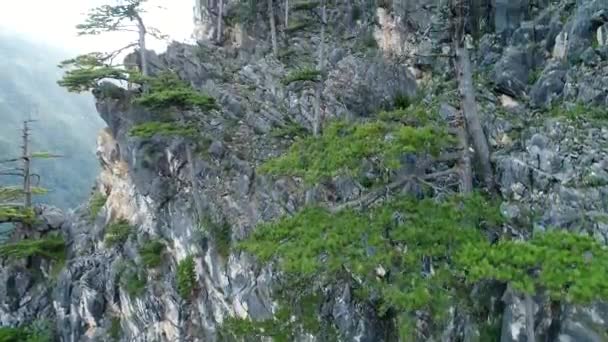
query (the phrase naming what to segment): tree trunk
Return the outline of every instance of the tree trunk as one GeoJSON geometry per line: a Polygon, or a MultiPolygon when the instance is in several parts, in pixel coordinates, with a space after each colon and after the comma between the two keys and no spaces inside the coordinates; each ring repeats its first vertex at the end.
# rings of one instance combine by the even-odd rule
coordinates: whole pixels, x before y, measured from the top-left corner
{"type": "Polygon", "coordinates": [[[473,82],[471,64],[467,48],[456,45],[456,69],[462,101],[462,108],[466,122],[468,132],[472,138],[473,146],[481,168],[482,177],[485,184],[489,191],[494,191],[494,182],[493,171],[490,159],[490,151],[487,140],[480,121],[477,109],[477,103],[475,97],[475,92],[473,82]]]}
{"type": "Polygon", "coordinates": [[[532,299],[529,294],[525,294],[524,297],[525,312],[526,320],[526,333],[528,342],[536,342],[535,336],[534,321],[534,304],[532,299]]]}
{"type": "Polygon", "coordinates": [[[320,41],[318,63],[318,70],[321,74],[321,78],[316,86],[315,97],[315,116],[313,122],[313,136],[319,136],[321,129],[321,120],[322,122],[320,103],[321,105],[321,98],[323,89],[324,71],[324,59],[325,37],[325,32],[327,19],[326,10],[326,0],[322,0],[321,4],[322,16],[321,28],[320,41]]]}
{"type": "Polygon", "coordinates": [[[461,149],[460,167],[459,167],[461,182],[461,192],[467,194],[473,191],[472,177],[472,173],[471,160],[469,148],[469,142],[467,134],[466,129],[465,119],[462,110],[457,112],[456,122],[457,136],[459,144],[459,148],[461,149]]]}
{"type": "Polygon", "coordinates": [[[146,47],[146,35],[147,33],[146,28],[141,17],[137,16],[136,19],[138,23],[138,27],[139,39],[138,41],[141,66],[141,71],[143,76],[149,76],[149,71],[147,58],[146,47]]]}
{"type": "Polygon", "coordinates": [[[273,54],[276,58],[278,55],[277,38],[276,31],[276,27],[274,11],[274,5],[273,0],[267,0],[268,6],[268,12],[270,20],[271,38],[271,39],[273,54]]]}
{"type": "Polygon", "coordinates": [[[223,18],[224,2],[223,0],[219,0],[219,5],[217,21],[217,30],[216,39],[218,44],[221,44],[222,40],[222,24],[223,18]]]}
{"type": "Polygon", "coordinates": [[[285,0],[285,23],[284,21],[285,30],[286,32],[289,25],[289,0],[285,0]]]}
{"type": "Polygon", "coordinates": [[[25,198],[24,201],[24,205],[26,209],[31,208],[32,204],[31,182],[30,175],[30,164],[29,137],[29,129],[28,122],[26,119],[23,123],[23,144],[22,148],[23,168],[23,189],[25,198]]]}

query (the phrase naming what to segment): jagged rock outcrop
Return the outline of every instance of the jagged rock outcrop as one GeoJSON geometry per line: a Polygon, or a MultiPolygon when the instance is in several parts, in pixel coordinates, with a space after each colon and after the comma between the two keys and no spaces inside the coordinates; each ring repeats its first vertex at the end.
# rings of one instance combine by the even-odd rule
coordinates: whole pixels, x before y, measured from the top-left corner
{"type": "MultiPolygon", "coordinates": [[[[57,270],[51,268],[49,262],[37,257],[32,257],[27,260],[11,261],[1,259],[0,270],[0,326],[15,326],[35,321],[42,318],[52,320],[56,316],[52,299],[53,283],[46,280],[53,279],[57,270]]],[[[60,209],[44,205],[40,205],[34,209],[39,220],[27,230],[32,238],[44,237],[61,231],[67,224],[67,219],[65,215],[60,209]]],[[[13,235],[13,240],[19,238],[19,231],[13,235]]]]}
{"type": "MultiPolygon", "coordinates": [[[[282,153],[291,141],[270,135],[273,129],[295,122],[309,129],[312,125],[314,89],[304,82],[285,85],[280,81],[291,69],[313,59],[319,36],[313,28],[292,36],[286,45],[293,53],[278,59],[262,54],[268,48],[266,24],[261,22],[249,27],[226,26],[231,33],[222,46],[172,44],[163,55],[150,54],[152,73],[168,68],[176,71],[183,79],[217,99],[221,109],[210,113],[176,112],[176,117],[195,126],[201,133],[199,138],[171,137],[137,138],[128,133],[134,125],[159,119],[158,114],[130,104],[135,90],[125,90],[107,82],[95,92],[98,111],[109,127],[100,133],[98,153],[102,168],[95,190],[108,197],[98,216],[92,218],[86,205],[74,211],[65,221],[49,212],[43,216],[50,227],[61,230],[69,242],[67,263],[54,284],[37,282],[20,263],[0,270],[0,294],[5,294],[0,311],[2,325],[25,324],[40,316],[56,317],[58,333],[62,341],[104,341],[119,323],[121,341],[221,341],[218,332],[227,317],[262,319],[271,317],[277,306],[271,288],[282,276],[270,268],[260,266],[247,254],[224,247],[246,237],[256,225],[295,211],[312,198],[333,201],[357,198],[362,192],[355,181],[338,182],[333,188],[320,186],[311,190],[292,178],[272,179],[255,171],[261,162],[282,153]],[[176,274],[179,263],[190,255],[195,258],[195,289],[191,298],[183,299],[177,289],[176,274]],[[147,270],[138,249],[151,238],[166,243],[161,266],[147,270]],[[110,246],[103,241],[110,224],[124,218],[134,231],[122,245],[110,246]],[[145,270],[146,285],[138,295],[129,294],[122,275],[145,270]],[[243,44],[245,38],[257,44],[243,44]]],[[[469,18],[470,32],[480,34],[476,54],[478,99],[486,133],[494,151],[492,157],[502,202],[503,215],[510,221],[505,233],[517,236],[550,229],[583,230],[607,244],[608,240],[608,128],[585,118],[586,112],[575,112],[574,102],[597,106],[608,104],[608,56],[605,43],[608,3],[600,0],[574,1],[495,1],[484,1],[469,18]],[[558,102],[575,117],[550,116],[544,109],[558,102]]],[[[364,3],[340,1],[329,11],[336,30],[327,38],[327,72],[322,98],[324,118],[362,119],[390,106],[401,95],[414,96],[419,82],[450,70],[449,59],[434,54],[450,54],[450,43],[445,34],[431,29],[444,24],[440,6],[421,6],[426,1],[393,1],[391,8],[374,8],[355,20],[351,9],[364,3]],[[361,47],[357,40],[367,34],[375,39],[380,51],[361,47]],[[369,22],[378,18],[378,26],[370,30],[369,22]]],[[[533,298],[536,335],[546,341],[605,341],[608,310],[603,302],[585,307],[552,305],[542,298],[533,298]]],[[[332,321],[345,341],[392,341],[394,326],[378,317],[372,309],[357,301],[350,288],[345,284],[328,290],[321,312],[328,321],[332,321]]],[[[443,341],[477,340],[524,341],[527,318],[523,298],[501,288],[491,295],[503,305],[495,310],[501,327],[496,335],[480,335],[483,329],[457,310],[452,310],[448,330],[435,334],[443,341]]],[[[213,14],[201,17],[201,38],[213,36],[213,14]]],[[[225,1],[227,16],[235,11],[235,2],[225,1]]],[[[312,336],[301,336],[301,341],[316,340],[312,336]]]]}

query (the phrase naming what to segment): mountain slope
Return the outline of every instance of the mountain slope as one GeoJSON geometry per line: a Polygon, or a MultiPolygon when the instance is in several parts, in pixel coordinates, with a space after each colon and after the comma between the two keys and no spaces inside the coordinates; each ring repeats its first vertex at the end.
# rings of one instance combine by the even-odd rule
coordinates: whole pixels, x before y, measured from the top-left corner
{"type": "MultiPolygon", "coordinates": [[[[98,163],[95,157],[95,142],[97,133],[103,124],[96,114],[92,98],[88,95],[75,95],[67,92],[56,84],[62,72],[56,65],[69,54],[22,38],[0,34],[0,115],[2,122],[0,126],[0,158],[14,156],[20,149],[22,120],[30,115],[39,122],[32,124],[32,149],[40,151],[49,151],[65,156],[60,160],[51,160],[35,161],[34,171],[42,176],[41,185],[49,189],[50,193],[39,200],[64,208],[74,206],[86,198],[98,169],[98,163]]],[[[17,181],[4,178],[0,179],[0,184],[9,184],[17,181]]]]}

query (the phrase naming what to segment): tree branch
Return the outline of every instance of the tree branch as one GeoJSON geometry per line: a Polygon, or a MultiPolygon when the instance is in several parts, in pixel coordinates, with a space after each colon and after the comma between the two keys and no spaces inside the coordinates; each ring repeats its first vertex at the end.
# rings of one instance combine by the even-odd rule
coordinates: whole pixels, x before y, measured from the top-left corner
{"type": "Polygon", "coordinates": [[[23,158],[19,157],[21,158],[15,158],[0,160],[0,163],[5,163],[16,162],[22,160],[23,158]]]}
{"type": "Polygon", "coordinates": [[[391,192],[401,187],[410,181],[434,179],[453,174],[458,172],[458,169],[454,168],[450,168],[450,169],[423,175],[409,175],[401,178],[381,188],[377,189],[358,199],[328,208],[330,212],[335,213],[345,209],[360,207],[366,208],[374,202],[385,193],[391,192]]]}

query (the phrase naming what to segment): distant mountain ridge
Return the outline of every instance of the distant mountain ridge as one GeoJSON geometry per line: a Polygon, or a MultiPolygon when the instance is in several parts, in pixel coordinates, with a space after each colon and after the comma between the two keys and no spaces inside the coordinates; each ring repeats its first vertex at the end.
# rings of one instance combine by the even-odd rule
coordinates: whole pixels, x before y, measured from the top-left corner
{"type": "MultiPolygon", "coordinates": [[[[63,72],[56,66],[61,60],[71,57],[69,53],[24,38],[0,34],[0,159],[18,154],[21,143],[21,127],[23,119],[31,115],[38,121],[32,124],[32,150],[37,151],[48,151],[65,156],[59,160],[46,160],[36,161],[33,166],[35,172],[41,175],[41,186],[48,188],[50,192],[38,200],[66,209],[81,203],[88,196],[89,190],[98,171],[98,163],[95,156],[96,136],[103,124],[96,112],[92,96],[70,94],[55,83],[63,72]]],[[[10,184],[18,180],[0,177],[0,185],[10,184]]]]}

